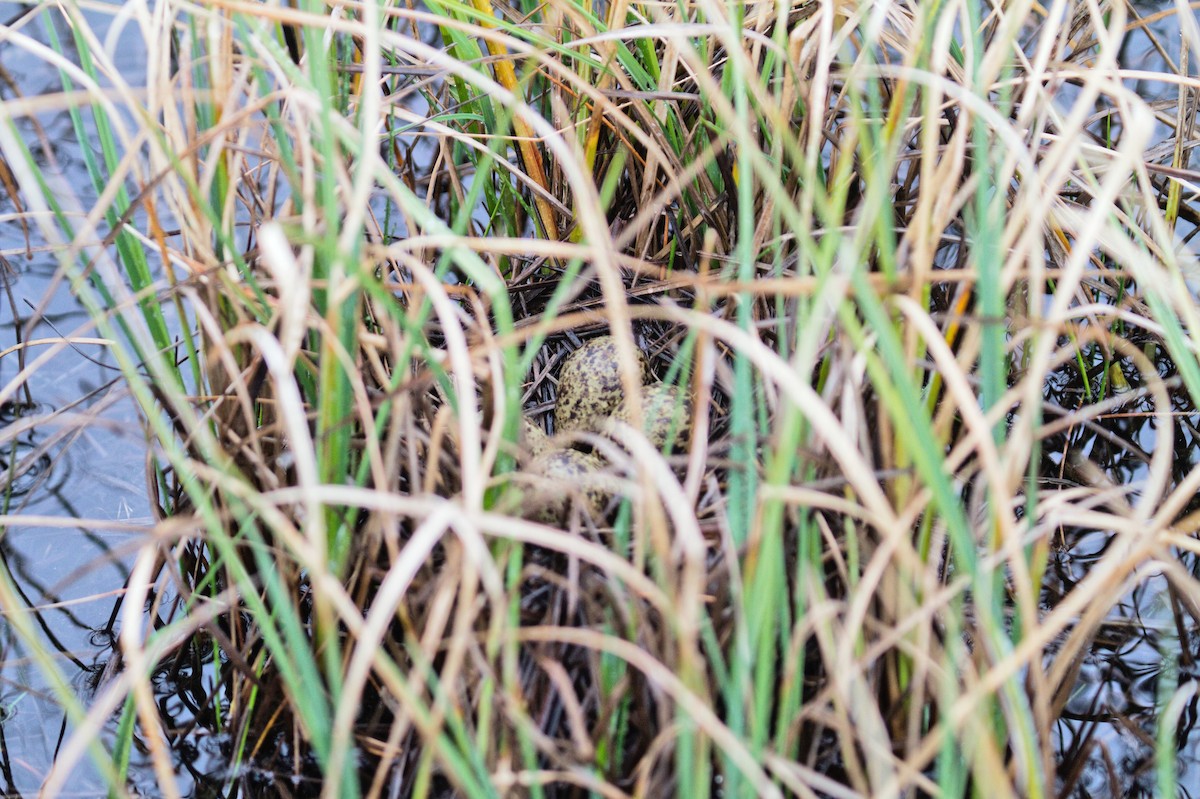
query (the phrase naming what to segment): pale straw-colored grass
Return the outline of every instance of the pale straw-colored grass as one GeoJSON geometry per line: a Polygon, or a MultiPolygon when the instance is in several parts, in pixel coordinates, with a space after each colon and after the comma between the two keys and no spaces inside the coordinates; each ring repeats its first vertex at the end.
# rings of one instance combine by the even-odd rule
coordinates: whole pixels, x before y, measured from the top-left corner
{"type": "MultiPolygon", "coordinates": [[[[1187,461],[1200,386],[1195,295],[1196,173],[1188,167],[1199,86],[1184,62],[1135,75],[1120,59],[1123,39],[1160,45],[1123,4],[911,4],[611,4],[557,0],[544,6],[429,3],[426,10],[366,3],[291,8],[230,2],[123,7],[113,22],[148,43],[146,76],[120,75],[101,31],[75,10],[34,9],[4,40],[63,68],[71,90],[5,104],[7,118],[61,109],[108,119],[97,134],[98,199],[87,207],[45,176],[11,124],[0,125],[0,149],[35,223],[116,354],[153,434],[163,520],[135,559],[121,632],[122,671],[78,718],[46,785],[66,791],[73,766],[119,712],[114,793],[130,746],[146,750],[167,796],[175,770],[147,676],[186,647],[205,653],[211,712],[196,725],[234,740],[229,785],[250,793],[249,766],[321,795],[871,796],[1069,794],[1102,757],[1064,748],[1065,710],[1085,659],[1136,588],[1165,575],[1155,630],[1168,660],[1188,650],[1200,603],[1193,564],[1200,472],[1187,461]],[[595,517],[579,509],[555,527],[498,513],[516,468],[518,415],[551,421],[559,363],[580,340],[602,331],[617,338],[627,392],[635,398],[634,346],[646,348],[656,375],[691,391],[698,413],[679,452],[659,454],[636,430],[576,440],[605,454],[626,497],[595,517]],[[1055,575],[1075,542],[1093,531],[1108,536],[1106,551],[1069,585],[1055,575]],[[46,47],[26,31],[68,12],[77,42],[46,47]],[[1165,88],[1171,99],[1152,106],[1129,87],[1134,76],[1165,88]],[[188,613],[152,627],[160,602],[181,594],[188,613]],[[186,329],[167,331],[158,303],[178,303],[186,329]],[[1103,447],[1140,460],[1137,472],[1091,454],[1103,447]]],[[[1158,762],[1146,785],[1173,789],[1174,730],[1153,726],[1158,762]]],[[[1174,725],[1191,694],[1173,692],[1167,663],[1156,717],[1174,725]]],[[[1174,14],[1186,55],[1200,42],[1191,10],[1174,14]]],[[[20,604],[0,582],[0,605],[20,604]]]]}

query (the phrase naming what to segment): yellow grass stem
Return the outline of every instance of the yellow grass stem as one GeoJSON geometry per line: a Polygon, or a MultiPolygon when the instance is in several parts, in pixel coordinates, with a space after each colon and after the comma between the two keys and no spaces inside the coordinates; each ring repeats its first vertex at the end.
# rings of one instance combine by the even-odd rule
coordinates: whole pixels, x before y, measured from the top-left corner
{"type": "MultiPolygon", "coordinates": [[[[513,127],[517,137],[518,150],[527,173],[536,185],[550,192],[550,188],[536,144],[535,132],[517,113],[513,119],[513,127]]],[[[497,59],[494,63],[495,79],[507,90],[517,97],[524,96],[517,78],[512,59],[507,56],[506,48],[498,41],[487,39],[488,51],[497,59]]],[[[547,239],[555,240],[559,238],[553,209],[547,200],[535,194],[533,198],[547,239]]],[[[473,7],[482,15],[481,23],[484,28],[493,29],[499,27],[494,23],[495,12],[489,0],[472,0],[473,7]]]]}

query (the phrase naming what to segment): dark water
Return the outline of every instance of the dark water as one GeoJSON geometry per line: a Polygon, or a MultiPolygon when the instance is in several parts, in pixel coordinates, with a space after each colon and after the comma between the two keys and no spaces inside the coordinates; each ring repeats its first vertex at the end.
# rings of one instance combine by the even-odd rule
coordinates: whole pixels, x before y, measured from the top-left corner
{"type": "MultiPolygon", "coordinates": [[[[126,581],[131,550],[142,541],[152,517],[146,487],[146,444],[136,409],[124,391],[104,345],[58,346],[63,336],[95,337],[87,315],[56,275],[58,264],[34,230],[30,258],[10,198],[0,199],[0,250],[11,269],[3,274],[13,299],[0,291],[0,394],[0,470],[16,469],[6,507],[19,520],[0,530],[0,555],[38,636],[36,643],[48,653],[81,702],[86,705],[111,654],[114,628],[111,622],[120,590],[126,581]],[[24,355],[27,364],[48,356],[50,362],[34,369],[26,391],[12,391],[21,364],[13,348],[19,336],[30,343],[24,355]],[[39,322],[25,329],[40,306],[39,322]]],[[[35,795],[71,728],[42,669],[31,659],[34,649],[5,618],[0,625],[0,787],[5,796],[35,795]]],[[[40,117],[62,173],[86,203],[89,182],[65,112],[40,117]]],[[[0,63],[29,97],[59,88],[57,73],[9,42],[0,44],[0,63]]],[[[86,759],[73,772],[68,784],[73,795],[103,795],[102,784],[86,759]]],[[[22,9],[13,3],[0,3],[0,22],[12,22],[22,9]]],[[[18,124],[29,143],[38,138],[32,125],[18,124]]],[[[137,49],[129,51],[128,66],[136,67],[137,49]]],[[[11,100],[12,92],[5,86],[0,95],[11,100]]]]}
{"type": "MultiPolygon", "coordinates": [[[[1160,795],[1154,744],[1160,735],[1161,711],[1178,691],[1182,701],[1176,723],[1165,736],[1175,744],[1174,770],[1177,796],[1200,798],[1200,706],[1193,688],[1200,677],[1200,624],[1162,574],[1148,569],[1125,595],[1118,597],[1089,650],[1081,654],[1074,683],[1055,729],[1061,793],[1075,798],[1160,795]]],[[[1058,453],[1076,451],[1100,467],[1113,485],[1136,486],[1148,476],[1144,457],[1161,445],[1174,448],[1170,490],[1200,463],[1200,415],[1178,383],[1170,392],[1175,419],[1172,442],[1162,441],[1162,433],[1150,417],[1156,410],[1151,402],[1139,401],[1104,419],[1092,430],[1078,430],[1045,442],[1048,455],[1042,474],[1062,474],[1064,465],[1058,453]]],[[[1043,604],[1051,607],[1081,579],[1115,541],[1111,531],[1063,529],[1053,551],[1043,591],[1043,604]]],[[[1177,17],[1166,16],[1127,36],[1121,59],[1125,68],[1178,74],[1180,59],[1180,26],[1177,17]]],[[[1082,381],[1065,370],[1047,386],[1047,399],[1061,407],[1078,407],[1084,402],[1082,381]]],[[[1126,84],[1173,117],[1177,91],[1172,83],[1142,79],[1126,84]]],[[[1169,164],[1173,130],[1160,124],[1151,141],[1169,143],[1146,155],[1151,164],[1169,164]]],[[[1180,217],[1176,239],[1194,252],[1197,225],[1180,217]]],[[[1186,573],[1200,578],[1200,563],[1192,552],[1171,551],[1186,573]]],[[[1133,12],[1146,19],[1175,6],[1170,3],[1137,3],[1133,12]]],[[[1169,380],[1174,374],[1174,365],[1151,344],[1161,376],[1169,380]]],[[[1153,340],[1149,334],[1127,329],[1127,338],[1140,348],[1153,340]]],[[[1091,374],[1093,388],[1101,388],[1104,369],[1098,362],[1091,374]]],[[[1134,389],[1140,383],[1135,369],[1126,361],[1124,371],[1134,389]]],[[[1052,663],[1058,653],[1052,647],[1045,661],[1052,663]]],[[[1188,72],[1197,75],[1194,56],[1188,72]]],[[[1129,500],[1137,502],[1136,487],[1129,500]]],[[[1200,508],[1194,501],[1188,511],[1200,508]]]]}

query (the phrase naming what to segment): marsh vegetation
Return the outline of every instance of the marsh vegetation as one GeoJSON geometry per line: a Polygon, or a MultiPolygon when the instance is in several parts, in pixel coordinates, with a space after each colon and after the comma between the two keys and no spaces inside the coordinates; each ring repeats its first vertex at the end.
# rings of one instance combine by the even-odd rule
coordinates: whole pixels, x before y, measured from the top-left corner
{"type": "Polygon", "coordinates": [[[85,771],[114,795],[480,797],[1017,796],[1196,795],[1200,781],[1196,755],[1200,383],[1197,120],[1200,31],[1193,6],[1081,2],[682,3],[624,2],[195,3],[7,5],[0,35],[0,140],[6,335],[0,401],[7,481],[0,593],[5,622],[4,718],[29,694],[61,713],[43,757],[0,757],[6,794],[75,792],[85,771]],[[74,352],[105,364],[92,390],[131,401],[148,445],[144,464],[93,459],[84,470],[146,484],[147,520],[104,505],[56,524],[21,503],[53,485],[55,454],[121,422],[40,402],[35,386],[74,352]],[[30,525],[124,535],[91,570],[95,660],[45,634],[54,604],[27,591],[30,525]],[[603,336],[621,405],[586,423],[555,424],[575,400],[562,364],[603,336]],[[50,263],[45,296],[66,284],[88,321],[62,330],[17,274],[50,263]],[[13,71],[16,58],[50,76],[33,86],[13,71]]]}

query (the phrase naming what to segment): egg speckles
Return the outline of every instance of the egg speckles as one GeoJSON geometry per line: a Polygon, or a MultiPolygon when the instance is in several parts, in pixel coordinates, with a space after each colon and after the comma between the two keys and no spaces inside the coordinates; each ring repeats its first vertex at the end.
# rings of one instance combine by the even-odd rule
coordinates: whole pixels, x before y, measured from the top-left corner
{"type": "Polygon", "coordinates": [[[603,489],[603,463],[599,457],[572,449],[550,449],[532,465],[531,472],[537,478],[534,489],[529,496],[525,509],[526,517],[549,523],[560,523],[565,520],[572,498],[581,499],[586,503],[587,510],[594,516],[598,517],[607,501],[607,494],[603,489]]]}
{"type": "Polygon", "coordinates": [[[522,415],[520,422],[519,440],[521,457],[530,460],[538,458],[550,449],[549,438],[542,429],[526,416],[522,415]]]}
{"type": "MultiPolygon", "coordinates": [[[[674,386],[656,383],[642,386],[640,397],[643,423],[642,428],[651,444],[661,451],[670,439],[677,446],[686,442],[690,432],[693,408],[690,396],[674,386]]],[[[612,419],[635,427],[632,410],[627,400],[622,400],[611,415],[612,419]]]]}
{"type": "MultiPolygon", "coordinates": [[[[610,335],[590,340],[565,359],[559,377],[559,386],[555,417],[557,432],[599,432],[606,417],[610,415],[624,395],[619,356],[615,340],[610,335]]],[[[649,366],[644,354],[638,349],[636,369],[641,383],[649,377],[649,366]]]]}
{"type": "MultiPolygon", "coordinates": [[[[519,444],[524,469],[511,477],[517,490],[511,500],[512,512],[531,520],[557,526],[566,523],[573,505],[599,522],[612,497],[622,493],[622,484],[607,461],[597,452],[584,451],[584,442],[569,434],[586,432],[606,435],[620,443],[615,427],[618,422],[633,426],[633,417],[622,379],[621,363],[614,338],[604,335],[586,343],[566,358],[559,373],[555,418],[558,437],[550,440],[529,418],[522,418],[519,444]]],[[[694,409],[688,391],[659,383],[651,374],[647,357],[638,349],[636,366],[643,431],[651,444],[660,450],[685,443],[690,434],[694,409]]]]}

